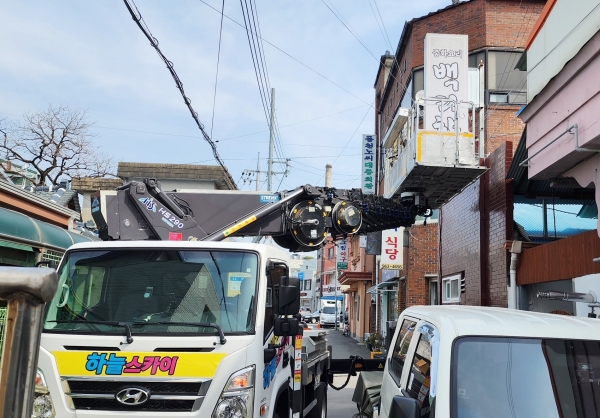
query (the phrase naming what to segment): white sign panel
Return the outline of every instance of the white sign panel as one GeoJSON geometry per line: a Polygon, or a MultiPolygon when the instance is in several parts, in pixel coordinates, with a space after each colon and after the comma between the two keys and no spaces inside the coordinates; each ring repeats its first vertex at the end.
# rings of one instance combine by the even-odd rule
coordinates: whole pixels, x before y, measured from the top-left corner
{"type": "Polygon", "coordinates": [[[366,235],[363,235],[359,236],[359,247],[362,248],[366,248],[367,246],[367,237],[366,235]]]}
{"type": "Polygon", "coordinates": [[[348,240],[342,239],[337,242],[337,270],[348,270],[348,240]]]}
{"type": "Polygon", "coordinates": [[[429,33],[425,35],[424,77],[424,91],[426,99],[440,99],[440,101],[427,101],[425,115],[425,130],[455,132],[455,113],[458,112],[458,126],[459,132],[468,132],[469,126],[468,111],[469,107],[467,103],[469,99],[468,88],[468,35],[435,34],[429,33]]]}
{"type": "Polygon", "coordinates": [[[395,229],[387,230],[382,231],[381,254],[381,268],[389,270],[399,270],[403,269],[403,238],[404,228],[399,228],[395,229]]]}
{"type": "Polygon", "coordinates": [[[362,181],[361,186],[363,194],[374,194],[375,190],[375,165],[376,135],[363,135],[362,148],[362,181]]]}

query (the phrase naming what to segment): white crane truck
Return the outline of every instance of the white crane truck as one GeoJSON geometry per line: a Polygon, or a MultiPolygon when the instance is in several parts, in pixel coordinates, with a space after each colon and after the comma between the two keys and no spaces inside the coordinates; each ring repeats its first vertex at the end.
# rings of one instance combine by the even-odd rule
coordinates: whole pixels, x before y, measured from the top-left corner
{"type": "Polygon", "coordinates": [[[413,224],[416,215],[426,215],[430,210],[417,200],[400,203],[374,196],[363,196],[360,191],[303,186],[289,192],[273,194],[233,191],[161,191],[157,181],[150,179],[131,183],[115,191],[99,192],[92,197],[92,211],[104,242],[74,245],[66,252],[59,267],[59,291],[46,308],[42,337],[33,417],[98,417],[325,418],[327,413],[327,386],[334,373],[347,373],[354,368],[383,370],[382,360],[344,359],[332,360],[324,331],[303,329],[299,321],[299,280],[288,276],[287,253],[272,246],[240,242],[218,242],[234,236],[272,236],[279,245],[292,251],[310,251],[321,247],[327,236],[339,237],[413,224]]]}

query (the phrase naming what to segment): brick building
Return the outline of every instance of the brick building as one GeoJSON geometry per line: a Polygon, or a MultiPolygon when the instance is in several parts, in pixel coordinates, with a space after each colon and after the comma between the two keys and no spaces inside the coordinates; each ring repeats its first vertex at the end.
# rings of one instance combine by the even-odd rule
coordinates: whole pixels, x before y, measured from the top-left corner
{"type": "Polygon", "coordinates": [[[375,124],[378,140],[378,166],[379,192],[387,197],[398,197],[405,189],[402,182],[407,180],[406,171],[412,170],[401,157],[410,147],[410,123],[413,116],[413,130],[420,131],[422,123],[424,80],[425,35],[429,33],[468,35],[468,73],[479,79],[468,83],[472,108],[467,113],[472,129],[470,134],[475,158],[480,156],[478,166],[467,175],[463,175],[467,170],[451,166],[431,173],[430,181],[446,182],[447,190],[427,198],[439,219],[407,229],[404,270],[399,272],[398,311],[416,304],[443,303],[507,306],[507,288],[508,254],[504,244],[513,237],[512,195],[506,175],[524,126],[515,114],[527,101],[526,72],[514,68],[521,57],[526,40],[544,5],[544,0],[519,1],[515,0],[472,0],[450,4],[445,8],[406,23],[395,53],[382,56],[375,84],[376,119],[375,124]]]}

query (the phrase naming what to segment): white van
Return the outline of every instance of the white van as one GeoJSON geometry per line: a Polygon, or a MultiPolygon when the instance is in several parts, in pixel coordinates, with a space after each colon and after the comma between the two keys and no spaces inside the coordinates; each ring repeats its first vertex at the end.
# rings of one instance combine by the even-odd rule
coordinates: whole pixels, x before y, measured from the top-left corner
{"type": "Polygon", "coordinates": [[[382,383],[379,413],[381,418],[404,417],[410,418],[425,417],[435,418],[516,417],[600,417],[600,319],[594,319],[494,308],[457,306],[422,306],[407,308],[401,315],[389,349],[382,383]]]}
{"type": "Polygon", "coordinates": [[[329,327],[336,327],[339,323],[339,316],[341,313],[341,302],[337,301],[338,302],[326,300],[322,302],[320,317],[320,324],[322,328],[329,327]],[[337,313],[337,319],[335,318],[337,313]]]}

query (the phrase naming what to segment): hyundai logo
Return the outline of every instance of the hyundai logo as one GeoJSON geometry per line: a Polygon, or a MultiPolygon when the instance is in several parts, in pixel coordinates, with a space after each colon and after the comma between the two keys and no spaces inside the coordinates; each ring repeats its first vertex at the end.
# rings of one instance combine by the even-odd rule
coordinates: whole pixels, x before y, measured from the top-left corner
{"type": "Polygon", "coordinates": [[[116,400],[122,404],[127,405],[133,406],[142,405],[150,399],[150,391],[140,388],[126,388],[119,391],[116,395],[116,400]]]}

